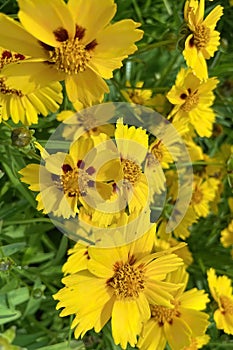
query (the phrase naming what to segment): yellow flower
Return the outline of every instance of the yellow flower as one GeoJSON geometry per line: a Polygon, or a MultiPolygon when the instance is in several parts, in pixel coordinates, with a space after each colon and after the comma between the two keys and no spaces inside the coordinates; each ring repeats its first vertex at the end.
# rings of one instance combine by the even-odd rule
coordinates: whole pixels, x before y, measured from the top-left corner
{"type": "Polygon", "coordinates": [[[110,162],[108,163],[109,172],[113,173],[112,177],[116,176],[116,165],[118,168],[116,182],[116,192],[128,206],[130,214],[134,211],[139,212],[148,205],[153,193],[161,193],[164,187],[165,178],[162,172],[158,171],[156,175],[152,173],[150,179],[148,174],[151,170],[147,166],[147,174],[143,172],[142,164],[146,159],[148,151],[148,136],[145,130],[140,127],[138,128],[132,126],[124,125],[122,119],[117,120],[115,135],[115,139],[117,148],[115,153],[119,154],[118,158],[120,158],[118,164],[110,162]],[[117,181],[121,182],[121,186],[117,186],[117,181]],[[150,181],[153,176],[154,182],[150,181]]]}
{"type": "Polygon", "coordinates": [[[58,114],[56,119],[63,122],[63,130],[62,135],[65,139],[72,140],[72,141],[77,139],[81,136],[90,137],[94,140],[94,145],[97,145],[98,143],[106,141],[110,137],[114,135],[115,127],[114,125],[108,123],[109,117],[112,111],[113,114],[113,104],[111,103],[98,106],[94,106],[93,108],[89,108],[80,111],[81,107],[80,108],[80,104],[77,100],[73,105],[73,106],[77,112],[70,110],[65,110],[58,114]],[[105,110],[105,115],[103,112],[103,107],[105,110]]]}
{"type": "Polygon", "coordinates": [[[197,222],[197,216],[194,210],[195,209],[191,207],[193,206],[189,206],[183,218],[180,223],[174,230],[174,234],[177,238],[186,239],[190,234],[190,229],[193,224],[197,222]]]}
{"type": "Polygon", "coordinates": [[[207,273],[209,288],[213,298],[218,304],[218,309],[214,313],[214,319],[216,323],[217,328],[222,330],[228,334],[233,334],[233,297],[232,292],[231,281],[228,277],[224,275],[217,277],[214,269],[210,268],[207,273]]]}
{"type": "Polygon", "coordinates": [[[166,306],[170,305],[169,301],[174,291],[178,289],[181,285],[164,281],[168,273],[175,270],[182,265],[182,260],[168,251],[166,252],[150,254],[153,245],[154,233],[154,226],[152,229],[139,239],[129,244],[111,248],[103,248],[89,247],[88,250],[89,259],[87,265],[87,270],[66,277],[61,281],[66,285],[53,297],[59,301],[57,308],[64,308],[59,316],[66,316],[72,314],[76,315],[72,323],[72,328],[75,328],[74,334],[76,338],[83,336],[88,330],[93,328],[98,333],[111,318],[112,333],[115,344],[120,344],[124,350],[129,342],[131,346],[135,346],[137,338],[141,331],[143,322],[147,321],[151,317],[149,304],[160,304],[166,306]]]}
{"type": "Polygon", "coordinates": [[[176,159],[173,159],[175,153],[172,152],[172,155],[171,154],[166,147],[162,141],[163,140],[158,140],[156,139],[150,146],[149,150],[152,154],[160,163],[162,167],[162,168],[167,169],[169,168],[169,164],[173,163],[176,159]],[[173,155],[173,157],[171,156],[173,155]]]}
{"type": "MultiPolygon", "coordinates": [[[[225,229],[221,231],[221,236],[220,240],[223,246],[223,247],[227,248],[228,247],[233,246],[233,219],[225,229]]],[[[233,256],[233,250],[232,248],[231,252],[232,258],[233,256]]]]}
{"type": "Polygon", "coordinates": [[[136,83],[135,88],[132,88],[130,82],[127,81],[126,84],[126,89],[122,90],[121,91],[122,94],[126,100],[126,101],[137,104],[147,106],[147,104],[151,98],[152,94],[152,90],[143,88],[144,82],[140,81],[136,83]]]}
{"type": "Polygon", "coordinates": [[[153,350],[157,349],[164,350],[167,341],[172,350],[179,350],[183,349],[191,344],[193,338],[203,336],[208,325],[208,315],[200,310],[205,309],[206,304],[209,300],[207,294],[204,293],[204,290],[198,290],[194,288],[185,292],[185,290],[188,280],[188,275],[184,268],[181,268],[172,273],[167,276],[167,281],[175,283],[184,283],[183,287],[174,292],[170,307],[164,306],[160,304],[151,304],[151,319],[145,324],[137,345],[140,350],[153,350]]]}
{"type": "Polygon", "coordinates": [[[200,0],[200,3],[196,0],[187,0],[185,4],[184,13],[184,17],[187,24],[189,30],[189,34],[185,41],[185,48],[183,52],[184,57],[188,66],[192,68],[196,76],[201,79],[208,79],[208,73],[206,60],[214,56],[214,54],[218,47],[220,43],[219,31],[214,30],[218,21],[223,13],[223,7],[219,5],[214,8],[208,15],[204,20],[204,10],[205,0],[200,0]]]}
{"type": "Polygon", "coordinates": [[[204,137],[210,137],[212,132],[213,124],[215,120],[215,114],[211,107],[215,97],[212,91],[216,86],[219,81],[215,78],[211,78],[203,82],[193,74],[191,70],[182,68],[178,74],[174,85],[167,95],[168,100],[174,105],[174,107],[169,116],[174,116],[174,121],[176,120],[187,122],[195,129],[199,136],[204,137]]]}
{"type": "Polygon", "coordinates": [[[38,115],[41,114],[46,117],[51,112],[56,112],[63,99],[62,94],[62,86],[57,82],[52,83],[44,87],[35,89],[32,84],[28,83],[25,89],[18,89],[13,86],[15,85],[8,85],[7,77],[1,74],[2,69],[13,62],[18,63],[25,60],[25,56],[17,53],[2,49],[0,49],[0,107],[1,105],[0,114],[0,123],[3,120],[8,120],[10,117],[16,125],[21,121],[24,125],[29,125],[38,123],[38,115]]]}
{"type": "Polygon", "coordinates": [[[111,79],[114,70],[122,66],[122,60],[135,52],[137,48],[134,42],[142,39],[143,31],[136,29],[141,25],[131,20],[123,20],[110,25],[110,22],[116,13],[116,6],[113,0],[93,1],[69,0],[67,4],[62,0],[52,0],[45,2],[40,2],[36,0],[18,0],[20,24],[1,13],[0,20],[0,45],[6,48],[16,50],[32,59],[23,62],[19,65],[14,64],[8,67],[3,73],[10,77],[9,81],[13,82],[13,77],[17,76],[15,82],[20,86],[27,83],[29,79],[37,85],[43,85],[52,81],[65,80],[68,98],[73,102],[78,100],[85,105],[91,105],[91,101],[98,101],[102,99],[104,94],[109,91],[107,85],[103,79],[111,79]]]}
{"type": "MultiPolygon", "coordinates": [[[[22,175],[21,181],[27,183],[32,191],[40,192],[36,198],[38,202],[37,210],[43,210],[43,213],[52,213],[56,216],[61,216],[65,218],[75,217],[78,212],[78,206],[89,191],[94,190],[95,182],[94,174],[96,173],[96,169],[92,166],[93,156],[92,152],[88,153],[93,147],[93,140],[81,137],[70,146],[69,154],[60,152],[50,155],[40,146],[41,155],[46,165],[30,164],[18,172],[22,175]]],[[[102,183],[102,195],[106,198],[111,195],[112,186],[107,184],[102,183]]],[[[96,184],[98,189],[98,182],[96,184]]]]}
{"type": "Polygon", "coordinates": [[[213,178],[209,178],[205,181],[201,178],[197,176],[195,178],[191,203],[193,209],[198,217],[205,217],[209,214],[210,210],[210,204],[215,198],[219,183],[219,180],[213,178]]]}

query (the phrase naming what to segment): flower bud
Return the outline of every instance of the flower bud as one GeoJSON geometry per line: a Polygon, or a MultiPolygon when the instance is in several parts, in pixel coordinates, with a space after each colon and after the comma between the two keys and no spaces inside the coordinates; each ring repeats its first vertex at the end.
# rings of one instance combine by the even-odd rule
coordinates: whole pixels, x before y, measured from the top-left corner
{"type": "Polygon", "coordinates": [[[11,134],[12,145],[15,146],[19,147],[23,147],[27,146],[31,142],[32,136],[32,134],[30,130],[24,127],[20,127],[14,129],[11,134]]]}

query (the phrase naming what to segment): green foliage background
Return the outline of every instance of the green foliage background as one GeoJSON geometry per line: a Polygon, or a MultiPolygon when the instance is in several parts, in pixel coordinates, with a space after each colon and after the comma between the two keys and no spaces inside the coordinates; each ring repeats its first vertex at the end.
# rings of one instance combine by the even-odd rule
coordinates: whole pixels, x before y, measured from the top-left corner
{"type": "MultiPolygon", "coordinates": [[[[113,343],[109,324],[98,335],[90,331],[81,342],[74,340],[70,329],[71,317],[60,318],[52,296],[61,286],[61,266],[65,262],[67,249],[75,244],[56,229],[47,217],[36,211],[35,195],[19,180],[18,171],[33,160],[33,153],[30,147],[20,149],[11,145],[11,129],[2,123],[0,129],[0,151],[1,155],[0,176],[0,349],[6,350],[23,349],[59,350],[72,349],[121,349],[113,343]]],[[[139,50],[125,62],[121,70],[115,72],[114,77],[109,83],[111,94],[105,98],[111,101],[124,101],[120,91],[125,85],[126,80],[130,80],[133,87],[138,80],[145,81],[145,88],[150,88],[155,92],[166,93],[174,83],[179,68],[184,65],[184,60],[178,48],[179,32],[183,19],[183,9],[184,1],[160,0],[117,0],[118,11],[114,21],[126,18],[131,18],[141,23],[145,34],[143,40],[138,44],[139,50]]],[[[233,135],[232,127],[233,101],[233,7],[230,7],[228,0],[206,2],[207,12],[218,4],[224,5],[224,15],[217,26],[221,34],[221,46],[213,59],[209,61],[209,76],[217,76],[220,82],[217,88],[214,108],[217,114],[217,123],[223,127],[223,131],[217,136],[196,140],[208,154],[214,155],[223,143],[232,143],[233,135]]],[[[220,232],[230,222],[231,216],[226,198],[233,195],[228,178],[224,184],[225,188],[223,197],[219,205],[219,213],[211,215],[194,226],[188,242],[195,261],[190,267],[190,287],[206,288],[207,292],[206,271],[211,265],[219,273],[233,277],[233,265],[230,256],[230,249],[223,248],[219,242],[220,232]]],[[[212,319],[208,332],[212,340],[204,349],[208,350],[233,349],[233,342],[230,337],[217,330],[212,319]]],[[[44,144],[58,124],[55,113],[45,118],[40,118],[39,125],[33,125],[34,137],[44,144]]],[[[16,0],[0,0],[0,11],[6,13],[15,18],[18,10],[16,0]]],[[[70,106],[65,98],[61,110],[70,106]]],[[[212,312],[214,305],[210,303],[208,311],[212,312]]]]}

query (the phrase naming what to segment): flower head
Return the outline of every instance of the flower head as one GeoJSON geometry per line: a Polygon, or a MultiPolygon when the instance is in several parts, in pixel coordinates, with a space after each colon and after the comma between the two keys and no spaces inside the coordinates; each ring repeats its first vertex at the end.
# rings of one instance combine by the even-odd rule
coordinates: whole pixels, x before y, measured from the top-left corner
{"type": "MultiPolygon", "coordinates": [[[[92,166],[92,162],[94,154],[90,151],[93,149],[93,141],[89,138],[81,137],[72,144],[68,154],[60,152],[50,155],[40,146],[41,155],[44,161],[45,165],[33,164],[29,164],[18,172],[22,175],[21,181],[30,185],[29,188],[34,191],[38,191],[39,193],[36,198],[38,202],[37,210],[43,210],[43,213],[52,213],[56,216],[66,218],[75,217],[79,210],[78,206],[90,190],[94,189],[95,183],[98,189],[98,183],[95,182],[94,174],[96,173],[96,169],[92,166]]],[[[112,186],[103,183],[101,187],[102,193],[105,199],[111,194],[112,186]]]]}
{"type": "Polygon", "coordinates": [[[143,32],[137,29],[140,25],[131,20],[123,20],[110,25],[110,23],[116,11],[116,6],[112,0],[104,0],[100,3],[96,1],[89,2],[81,0],[69,0],[67,4],[62,0],[53,0],[46,2],[39,2],[35,0],[18,0],[20,24],[1,14],[0,21],[0,44],[9,49],[20,48],[20,53],[29,56],[28,60],[19,65],[14,64],[3,72],[10,77],[21,76],[15,83],[20,86],[22,84],[21,77],[26,81],[30,79],[37,85],[44,85],[51,81],[64,80],[69,99],[73,102],[78,100],[86,106],[90,106],[93,101],[100,101],[103,97],[104,93],[108,92],[108,87],[103,78],[108,79],[112,77],[112,71],[122,66],[122,60],[137,49],[134,42],[141,39],[143,32]]]}
{"type": "Polygon", "coordinates": [[[126,100],[126,101],[140,105],[144,105],[146,106],[150,101],[152,94],[152,90],[143,88],[144,82],[140,81],[136,83],[135,88],[131,87],[130,81],[129,83],[127,80],[126,85],[126,89],[122,90],[121,91],[122,94],[126,100]]]}
{"type": "Polygon", "coordinates": [[[218,309],[214,313],[214,318],[216,325],[218,329],[222,329],[225,333],[229,334],[233,334],[233,297],[231,284],[231,280],[225,275],[217,277],[214,269],[212,267],[207,273],[209,288],[212,295],[214,299],[218,304],[218,309]]]}
{"type": "Polygon", "coordinates": [[[192,68],[196,76],[201,79],[208,79],[208,74],[206,60],[213,56],[219,45],[219,32],[215,30],[216,25],[223,13],[223,6],[218,5],[211,11],[204,20],[204,6],[205,0],[200,0],[199,2],[196,0],[187,0],[185,4],[184,13],[184,17],[187,24],[189,30],[189,34],[185,41],[185,48],[183,52],[184,57],[188,66],[192,68]]]}
{"type": "Polygon", "coordinates": [[[185,290],[188,280],[188,276],[184,269],[181,268],[173,273],[169,274],[167,279],[169,282],[180,283],[184,283],[181,288],[174,292],[170,307],[159,305],[161,304],[151,304],[151,317],[146,324],[145,324],[137,345],[139,349],[145,350],[164,349],[167,341],[172,350],[178,350],[186,348],[188,349],[194,338],[204,335],[206,329],[208,325],[208,315],[200,311],[204,309],[208,301],[208,297],[203,290],[192,289],[185,292],[185,290]]]}
{"type": "Polygon", "coordinates": [[[215,118],[215,114],[211,107],[215,97],[212,91],[216,86],[219,81],[215,78],[211,78],[203,82],[195,76],[191,70],[182,68],[178,74],[176,79],[176,83],[168,93],[167,98],[174,106],[173,110],[171,111],[170,116],[174,116],[174,121],[179,120],[179,121],[188,122],[190,126],[195,129],[199,136],[204,137],[204,136],[209,137],[211,136],[212,129],[215,118]]]}
{"type": "Polygon", "coordinates": [[[217,191],[219,183],[219,180],[218,180],[214,178],[209,178],[205,181],[204,182],[202,178],[196,176],[195,179],[193,189],[193,193],[191,203],[192,207],[196,213],[197,217],[205,217],[209,214],[210,210],[210,204],[215,198],[217,191]]]}
{"type": "Polygon", "coordinates": [[[115,343],[121,345],[125,350],[128,342],[133,346],[137,343],[137,335],[140,334],[143,322],[147,321],[150,317],[150,309],[149,304],[157,304],[169,306],[169,301],[172,297],[172,293],[180,287],[180,285],[164,281],[168,273],[175,270],[182,265],[182,260],[168,251],[164,252],[151,254],[154,236],[154,227],[139,239],[129,244],[117,247],[109,248],[104,248],[88,247],[88,253],[87,270],[81,271],[63,278],[64,287],[53,297],[59,301],[57,308],[64,308],[61,313],[61,316],[76,314],[71,327],[75,329],[75,337],[83,336],[89,329],[94,328],[98,333],[108,321],[111,317],[112,332],[115,343]]]}

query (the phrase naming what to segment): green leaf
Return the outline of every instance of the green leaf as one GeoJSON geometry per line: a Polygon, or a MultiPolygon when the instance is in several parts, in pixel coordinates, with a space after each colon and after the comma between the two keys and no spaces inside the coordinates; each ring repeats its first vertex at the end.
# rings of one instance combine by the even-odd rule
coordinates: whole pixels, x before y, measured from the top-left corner
{"type": "Polygon", "coordinates": [[[27,287],[23,287],[11,291],[7,293],[9,305],[15,306],[20,304],[28,300],[30,296],[29,295],[29,291],[27,287]]]}
{"type": "Polygon", "coordinates": [[[5,308],[0,307],[0,325],[7,323],[19,318],[21,316],[21,312],[17,310],[12,310],[5,308]]]}
{"type": "Polygon", "coordinates": [[[19,251],[23,249],[24,247],[25,249],[26,243],[24,242],[17,242],[19,243],[15,243],[7,245],[0,247],[0,254],[2,251],[3,256],[10,256],[19,251]]]}
{"type": "Polygon", "coordinates": [[[83,342],[79,341],[71,341],[69,345],[68,342],[65,342],[57,344],[51,345],[44,347],[40,348],[40,350],[66,350],[70,349],[79,350],[85,350],[85,346],[84,346],[83,342]]]}

